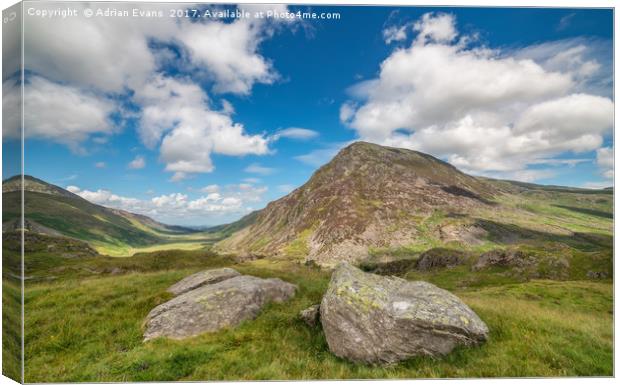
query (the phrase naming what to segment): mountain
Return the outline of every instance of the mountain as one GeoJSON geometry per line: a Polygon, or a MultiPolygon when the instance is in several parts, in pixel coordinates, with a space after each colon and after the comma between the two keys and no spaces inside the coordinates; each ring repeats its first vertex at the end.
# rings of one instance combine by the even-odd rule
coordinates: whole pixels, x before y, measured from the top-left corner
{"type": "Polygon", "coordinates": [[[580,208],[571,206],[574,196],[587,196],[580,202],[595,211],[610,208],[611,195],[600,190],[594,192],[606,195],[605,199],[587,197],[593,190],[541,186],[475,177],[465,174],[450,164],[426,154],[410,150],[386,147],[358,141],[343,149],[328,163],[315,172],[307,183],[280,199],[270,203],[263,209],[229,227],[237,230],[230,237],[219,242],[215,247],[229,252],[316,261],[320,265],[334,265],[338,260],[359,261],[378,251],[384,253],[428,248],[450,244],[471,247],[482,247],[490,242],[508,241],[512,236],[516,240],[526,236],[541,237],[546,234],[567,235],[573,234],[570,228],[558,226],[552,221],[539,220],[537,202],[546,202],[564,215],[572,215],[580,208]],[[532,201],[531,208],[522,206],[532,201]],[[556,197],[558,205],[552,205],[556,197]]]}
{"type": "MultiPolygon", "coordinates": [[[[192,230],[176,226],[169,226],[158,222],[148,217],[94,204],[71,192],[31,176],[24,176],[24,189],[25,229],[37,233],[56,236],[64,236],[99,244],[127,245],[140,246],[161,243],[164,238],[169,235],[190,233],[192,230]]],[[[19,228],[21,176],[16,176],[3,181],[3,231],[10,231],[19,228]]]]}

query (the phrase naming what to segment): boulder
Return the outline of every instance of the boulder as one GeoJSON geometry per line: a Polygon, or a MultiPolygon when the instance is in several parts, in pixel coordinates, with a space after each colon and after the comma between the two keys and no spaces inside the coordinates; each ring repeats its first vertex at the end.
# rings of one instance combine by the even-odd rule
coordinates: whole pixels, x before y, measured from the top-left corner
{"type": "Polygon", "coordinates": [[[241,275],[236,270],[229,268],[221,268],[219,269],[215,269],[198,272],[183,279],[166,290],[175,295],[179,295],[195,289],[202,286],[215,283],[241,275]]]}
{"type": "Polygon", "coordinates": [[[393,363],[418,355],[438,356],[449,353],[458,345],[472,346],[486,341],[488,334],[488,328],[470,308],[454,295],[429,283],[421,281],[408,281],[395,277],[385,277],[366,273],[348,264],[340,264],[334,272],[328,288],[320,305],[320,318],[330,350],[337,356],[355,362],[377,364],[393,363]]]}
{"type": "Polygon", "coordinates": [[[217,283],[203,286],[180,295],[167,302],[156,307],[147,315],[144,341],[159,337],[167,337],[175,339],[180,339],[235,326],[245,320],[254,319],[265,305],[271,302],[282,302],[294,297],[297,286],[278,279],[263,279],[252,276],[243,275],[234,277],[217,283]]]}
{"type": "Polygon", "coordinates": [[[417,262],[416,267],[418,270],[425,271],[429,271],[434,269],[454,267],[463,263],[466,255],[461,251],[445,248],[432,248],[421,254],[417,262]]]}
{"type": "Polygon", "coordinates": [[[320,317],[320,305],[316,304],[300,312],[300,317],[307,325],[311,327],[315,327],[319,322],[320,317]]]}

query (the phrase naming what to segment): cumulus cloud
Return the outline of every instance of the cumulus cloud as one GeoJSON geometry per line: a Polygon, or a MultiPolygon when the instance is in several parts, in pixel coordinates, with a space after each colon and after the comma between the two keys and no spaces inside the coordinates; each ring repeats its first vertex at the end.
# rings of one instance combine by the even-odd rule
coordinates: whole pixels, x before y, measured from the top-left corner
{"type": "Polygon", "coordinates": [[[446,14],[426,14],[413,24],[418,34],[409,47],[395,49],[381,64],[378,77],[358,83],[349,89],[351,99],[343,104],[340,111],[340,119],[355,130],[361,139],[386,145],[416,149],[441,157],[469,172],[493,176],[507,176],[529,181],[550,177],[550,171],[529,170],[529,164],[544,164],[546,160],[565,152],[582,153],[595,150],[602,145],[604,137],[610,134],[613,123],[613,102],[608,97],[586,93],[582,87],[588,77],[598,73],[597,60],[587,58],[586,51],[580,48],[566,55],[579,58],[570,65],[565,63],[571,60],[551,55],[549,46],[505,52],[484,47],[469,47],[467,35],[459,37],[454,16],[446,14]]]}
{"type": "Polygon", "coordinates": [[[261,202],[268,188],[264,186],[254,186],[246,184],[230,185],[223,188],[218,188],[219,192],[213,192],[191,199],[187,194],[179,193],[173,193],[156,196],[150,199],[141,199],[122,196],[105,189],[99,189],[94,191],[83,189],[73,185],[67,186],[67,190],[93,203],[108,207],[145,215],[167,223],[175,223],[181,220],[185,223],[193,223],[202,224],[220,220],[228,215],[244,214],[252,210],[251,205],[261,202]]]}
{"type": "Polygon", "coordinates": [[[570,74],[575,84],[575,88],[583,92],[611,98],[613,89],[613,60],[611,47],[609,41],[592,38],[578,37],[563,40],[546,42],[514,50],[507,53],[518,59],[530,59],[542,66],[545,70],[570,74]]]}
{"type": "Polygon", "coordinates": [[[301,140],[306,140],[315,138],[319,136],[319,133],[316,131],[304,128],[296,127],[290,127],[285,129],[280,130],[272,136],[272,140],[277,140],[281,138],[285,138],[301,140]]]}
{"type": "Polygon", "coordinates": [[[455,19],[453,15],[442,13],[435,14],[431,13],[428,13],[423,15],[421,19],[414,23],[413,27],[414,31],[418,32],[417,38],[420,43],[431,42],[444,43],[448,43],[455,39],[457,35],[455,19]]]}
{"type": "MultiPolygon", "coordinates": [[[[248,94],[255,83],[272,84],[278,77],[277,73],[269,60],[258,53],[258,45],[266,38],[272,35],[274,31],[274,24],[266,19],[248,18],[250,19],[239,19],[231,23],[212,22],[208,23],[183,23],[175,37],[183,43],[189,53],[190,64],[200,70],[206,71],[215,81],[214,91],[219,92],[229,92],[239,94],[248,94]]],[[[282,11],[286,9],[286,5],[274,5],[282,11]]]]}
{"type": "MultiPolygon", "coordinates": [[[[160,150],[160,157],[175,181],[197,174],[214,170],[211,153],[233,156],[268,153],[268,137],[247,134],[243,125],[232,120],[234,108],[227,100],[214,101],[206,94],[230,93],[247,96],[256,83],[271,84],[279,77],[270,60],[259,53],[260,44],[271,37],[283,25],[292,24],[291,20],[243,18],[228,22],[216,20],[192,21],[185,19],[158,19],[138,18],[129,23],[123,18],[96,17],[89,19],[78,17],[58,23],[50,19],[39,19],[27,29],[25,39],[25,60],[28,70],[35,74],[34,86],[30,93],[33,103],[41,103],[40,96],[45,90],[49,107],[40,113],[31,132],[66,144],[75,149],[95,132],[108,134],[114,130],[107,120],[110,113],[128,114],[120,103],[125,99],[139,108],[139,137],[148,148],[160,150]],[[163,74],[162,68],[171,65],[178,75],[163,74]],[[69,123],[60,127],[41,126],[45,122],[69,123]],[[79,109],[78,115],[67,109],[79,109]],[[81,122],[88,115],[91,121],[81,122]],[[182,74],[191,75],[191,81],[182,74]]],[[[286,10],[286,5],[274,5],[270,9],[286,10]]],[[[144,5],[117,6],[130,10],[144,5]]],[[[162,5],[150,5],[149,9],[167,9],[162,5]]],[[[247,5],[248,10],[254,10],[265,6],[247,5]]],[[[25,106],[34,111],[39,104],[25,106]]],[[[86,3],[76,8],[89,8],[86,3]]]]}
{"type": "Polygon", "coordinates": [[[126,166],[130,169],[141,169],[145,167],[146,166],[146,162],[144,156],[140,155],[138,155],[126,166]]]}
{"type": "Polygon", "coordinates": [[[250,154],[262,155],[269,153],[268,140],[264,135],[249,135],[242,124],[233,122],[229,112],[210,109],[210,102],[206,93],[197,85],[188,81],[157,75],[143,88],[137,91],[134,97],[144,107],[139,128],[140,137],[145,145],[152,148],[160,144],[160,158],[166,165],[165,170],[175,173],[172,180],[181,180],[193,173],[204,173],[213,171],[214,167],[211,158],[211,153],[236,156],[250,154]]]}
{"type": "MultiPolygon", "coordinates": [[[[83,89],[50,81],[41,76],[29,76],[24,86],[24,94],[23,107],[25,112],[24,129],[25,138],[35,138],[48,140],[66,145],[76,152],[82,152],[81,143],[92,134],[109,135],[115,133],[118,129],[110,122],[110,116],[115,109],[114,103],[107,98],[83,89]]],[[[21,95],[18,83],[10,80],[3,83],[3,106],[12,108],[6,110],[15,112],[2,118],[6,136],[19,137],[20,133],[18,116],[21,95]]]]}

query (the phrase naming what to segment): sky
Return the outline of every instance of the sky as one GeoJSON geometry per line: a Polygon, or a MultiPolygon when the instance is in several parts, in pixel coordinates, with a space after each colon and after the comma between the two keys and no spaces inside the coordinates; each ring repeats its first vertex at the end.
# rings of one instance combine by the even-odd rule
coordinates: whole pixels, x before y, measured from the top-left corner
{"type": "MultiPolygon", "coordinates": [[[[469,174],[539,183],[594,188],[613,185],[613,15],[611,10],[520,8],[331,7],[268,5],[240,5],[249,18],[168,18],[171,5],[72,3],[79,16],[63,18],[25,15],[25,172],[67,189],[95,203],[148,215],[166,223],[186,225],[214,225],[233,221],[302,185],[320,165],[327,163],[341,148],[357,140],[423,151],[447,161],[469,174]],[[297,18],[253,17],[260,11],[338,13],[340,18],[305,20],[297,18]],[[119,10],[163,11],[161,19],[97,15],[97,9],[119,10]],[[84,10],[92,10],[94,17],[84,17],[84,10]]],[[[4,106],[9,106],[19,99],[16,77],[3,80],[4,106]]],[[[238,7],[186,6],[201,15],[238,7]]],[[[17,124],[4,123],[4,142],[18,136],[17,124]]],[[[57,8],[35,4],[36,10],[57,8]]]]}

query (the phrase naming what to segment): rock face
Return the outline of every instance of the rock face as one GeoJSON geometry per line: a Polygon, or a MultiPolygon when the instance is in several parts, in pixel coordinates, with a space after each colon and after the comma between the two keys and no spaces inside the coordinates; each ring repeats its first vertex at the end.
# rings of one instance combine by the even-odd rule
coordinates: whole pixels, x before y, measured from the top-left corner
{"type": "MultiPolygon", "coordinates": [[[[468,213],[472,210],[489,207],[497,191],[492,183],[465,174],[449,164],[429,155],[409,150],[386,147],[358,141],[343,149],[328,163],[315,172],[309,181],[286,196],[271,203],[251,217],[242,219],[244,226],[216,245],[216,249],[241,255],[255,253],[301,260],[312,260],[321,266],[334,267],[341,261],[359,262],[368,256],[369,248],[396,248],[409,245],[419,232],[420,218],[431,215],[437,210],[468,213]]],[[[460,231],[460,225],[448,230],[445,236],[471,243],[480,242],[476,237],[484,233],[474,229],[460,231]]]]}
{"type": "Polygon", "coordinates": [[[255,318],[266,304],[272,302],[283,302],[294,296],[296,290],[296,286],[278,279],[263,279],[252,276],[243,275],[230,278],[214,284],[209,284],[187,292],[153,309],[147,316],[144,337],[144,341],[163,336],[175,339],[180,339],[235,326],[243,321],[255,318]]]}
{"type": "Polygon", "coordinates": [[[525,254],[518,250],[492,250],[481,254],[476,263],[472,266],[472,270],[477,271],[493,266],[500,266],[504,267],[525,265],[531,263],[526,258],[525,254]]]}
{"type": "Polygon", "coordinates": [[[334,272],[327,291],[320,305],[321,321],[330,350],[337,356],[356,362],[379,364],[396,362],[413,356],[424,355],[436,356],[446,354],[458,345],[475,345],[487,340],[488,328],[472,310],[457,297],[446,291],[426,282],[419,281],[411,282],[395,277],[383,277],[366,273],[346,263],[338,266],[334,272]]]}
{"type": "Polygon", "coordinates": [[[464,262],[464,253],[459,251],[445,248],[433,248],[422,253],[417,263],[416,268],[422,271],[427,271],[439,268],[443,268],[454,267],[464,262]]]}
{"type": "Polygon", "coordinates": [[[307,325],[311,327],[315,327],[319,322],[320,317],[320,306],[321,305],[317,304],[301,311],[300,313],[300,317],[307,325]]]}
{"type": "Polygon", "coordinates": [[[241,275],[236,270],[229,268],[222,268],[220,269],[215,269],[203,271],[194,274],[187,277],[170,287],[167,291],[175,295],[179,295],[195,289],[202,286],[216,283],[241,275]]]}

